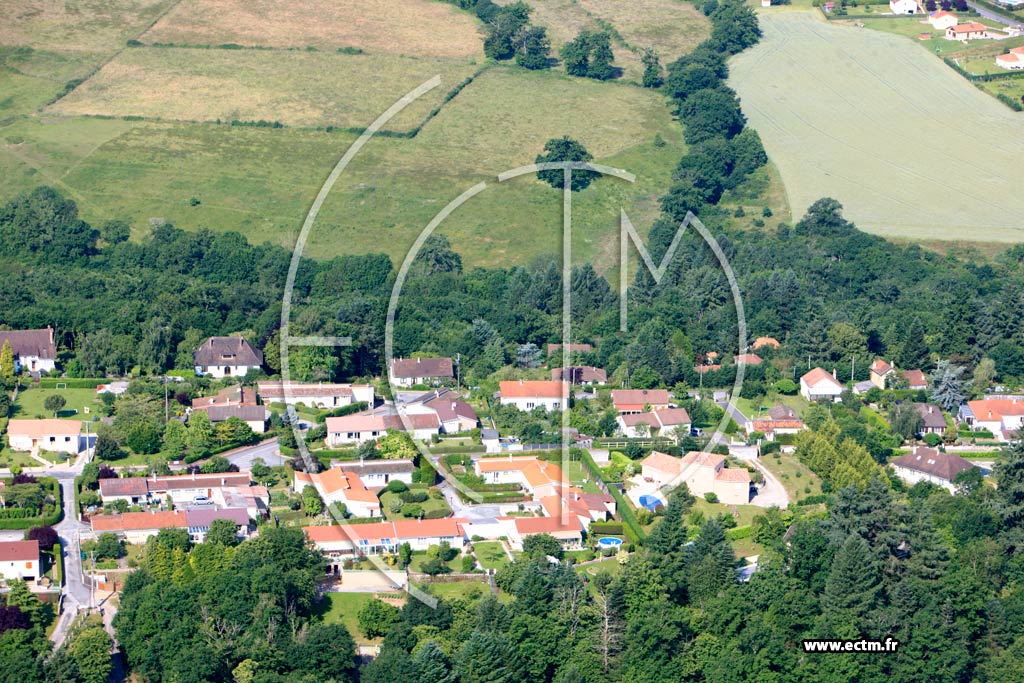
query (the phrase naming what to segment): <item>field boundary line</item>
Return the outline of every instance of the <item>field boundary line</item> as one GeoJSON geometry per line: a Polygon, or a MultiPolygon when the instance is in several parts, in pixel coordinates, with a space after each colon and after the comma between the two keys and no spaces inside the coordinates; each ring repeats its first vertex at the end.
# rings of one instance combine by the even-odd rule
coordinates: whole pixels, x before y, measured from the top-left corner
{"type": "MultiPolygon", "coordinates": [[[[90,70],[80,79],[72,79],[66,83],[64,91],[39,107],[37,112],[42,113],[45,108],[57,103],[91,78],[100,70],[119,56],[127,47],[127,42],[90,70]]],[[[183,0],[174,0],[134,37],[127,40],[135,40],[143,35],[172,10],[181,4],[183,0]]]]}

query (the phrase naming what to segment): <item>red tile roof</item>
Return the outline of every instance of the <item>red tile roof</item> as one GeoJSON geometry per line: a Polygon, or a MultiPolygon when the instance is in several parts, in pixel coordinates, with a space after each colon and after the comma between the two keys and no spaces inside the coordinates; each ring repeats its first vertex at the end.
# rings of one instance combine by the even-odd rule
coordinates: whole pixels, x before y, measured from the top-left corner
{"type": "Polygon", "coordinates": [[[79,436],[82,430],[82,422],[78,420],[67,420],[51,418],[45,419],[10,419],[7,428],[7,433],[11,436],[22,436],[34,438],[39,438],[47,436],[79,436]]]}
{"type": "Polygon", "coordinates": [[[653,406],[662,405],[667,405],[669,402],[669,391],[662,389],[616,389],[611,392],[613,402],[616,408],[631,406],[634,407],[642,407],[649,404],[653,406]]]}
{"type": "Polygon", "coordinates": [[[776,338],[763,336],[757,338],[752,345],[754,351],[763,347],[779,348],[780,343],[776,338]]]}
{"type": "Polygon", "coordinates": [[[517,381],[502,381],[499,386],[501,398],[538,398],[559,399],[563,397],[563,387],[562,382],[545,380],[521,380],[517,381]]]}
{"type": "Polygon", "coordinates": [[[830,373],[821,368],[815,368],[805,374],[800,378],[808,387],[813,387],[824,381],[836,387],[842,388],[842,384],[837,381],[830,373]]]}
{"type": "Polygon", "coordinates": [[[904,377],[908,382],[908,386],[912,388],[924,388],[928,386],[928,381],[924,372],[914,369],[916,370],[910,370],[904,371],[904,377]]]}
{"type": "Polygon", "coordinates": [[[40,552],[38,540],[23,540],[19,541],[0,542],[0,562],[5,561],[38,561],[40,552]]]}

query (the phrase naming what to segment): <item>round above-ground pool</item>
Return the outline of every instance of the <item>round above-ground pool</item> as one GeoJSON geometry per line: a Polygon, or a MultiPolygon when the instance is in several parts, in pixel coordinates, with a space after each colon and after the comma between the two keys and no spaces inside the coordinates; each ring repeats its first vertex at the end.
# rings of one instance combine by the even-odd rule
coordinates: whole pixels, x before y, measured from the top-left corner
{"type": "Polygon", "coordinates": [[[611,537],[605,537],[598,539],[597,544],[602,549],[618,549],[623,543],[622,539],[611,537]]]}
{"type": "Polygon", "coordinates": [[[664,502],[659,497],[652,495],[641,495],[638,500],[642,506],[654,512],[659,506],[664,506],[664,502]]]}

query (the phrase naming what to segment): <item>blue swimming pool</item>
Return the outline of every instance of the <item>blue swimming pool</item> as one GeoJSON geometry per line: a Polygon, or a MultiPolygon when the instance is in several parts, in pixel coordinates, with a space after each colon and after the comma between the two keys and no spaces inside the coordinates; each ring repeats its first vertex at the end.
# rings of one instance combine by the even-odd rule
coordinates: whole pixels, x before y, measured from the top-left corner
{"type": "Polygon", "coordinates": [[[597,543],[600,548],[605,549],[617,549],[624,543],[621,539],[610,537],[605,537],[598,539],[597,543]]]}

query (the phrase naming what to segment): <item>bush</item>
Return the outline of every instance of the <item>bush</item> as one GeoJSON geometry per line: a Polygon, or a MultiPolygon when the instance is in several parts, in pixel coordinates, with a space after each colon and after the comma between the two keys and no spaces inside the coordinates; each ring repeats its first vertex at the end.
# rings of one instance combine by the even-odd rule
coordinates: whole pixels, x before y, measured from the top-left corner
{"type": "Polygon", "coordinates": [[[420,518],[423,514],[423,510],[422,506],[415,504],[409,504],[404,506],[400,509],[403,516],[410,518],[420,518]]]}
{"type": "Polygon", "coordinates": [[[421,566],[421,570],[422,572],[431,576],[437,576],[435,575],[450,573],[451,569],[437,558],[426,560],[421,566]]]}
{"type": "Polygon", "coordinates": [[[26,540],[34,540],[38,541],[40,548],[45,551],[50,551],[60,541],[56,530],[49,526],[39,526],[29,529],[25,536],[26,540]]]}
{"type": "Polygon", "coordinates": [[[717,503],[719,499],[717,495],[713,492],[707,492],[704,496],[705,500],[710,503],[717,503]]]}
{"type": "Polygon", "coordinates": [[[409,490],[407,485],[403,481],[399,480],[390,480],[387,486],[387,490],[394,493],[401,493],[405,492],[409,490]]]}
{"type": "Polygon", "coordinates": [[[942,437],[938,434],[933,433],[929,433],[924,435],[923,440],[927,445],[934,448],[938,446],[942,441],[942,437]]]}
{"type": "Polygon", "coordinates": [[[430,495],[425,491],[417,491],[407,490],[400,493],[399,496],[405,503],[422,503],[426,501],[430,495]]]}

